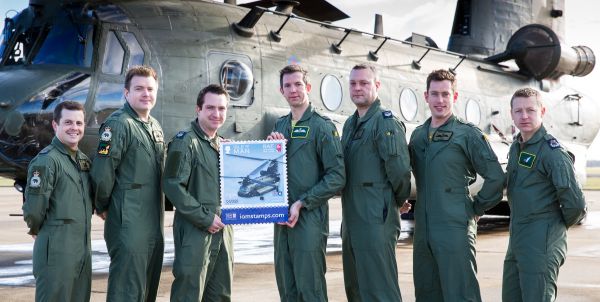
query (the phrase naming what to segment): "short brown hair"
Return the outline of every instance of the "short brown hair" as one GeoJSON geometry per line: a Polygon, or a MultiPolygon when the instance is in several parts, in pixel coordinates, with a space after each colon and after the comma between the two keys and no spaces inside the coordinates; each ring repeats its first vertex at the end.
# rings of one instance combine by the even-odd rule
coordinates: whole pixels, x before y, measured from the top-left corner
{"type": "Polygon", "coordinates": [[[535,89],[528,87],[524,88],[521,88],[517,90],[516,90],[511,99],[510,104],[512,110],[513,106],[513,100],[517,97],[522,97],[526,98],[534,96],[536,100],[536,104],[541,108],[543,107],[542,101],[540,96],[540,92],[535,89]]]}
{"type": "Polygon", "coordinates": [[[377,68],[373,65],[369,64],[362,63],[355,65],[351,70],[351,71],[355,70],[370,69],[374,76],[374,80],[377,81],[379,80],[379,76],[377,68]]]}
{"type": "Polygon", "coordinates": [[[64,109],[74,111],[82,111],[84,114],[84,118],[85,116],[85,112],[84,107],[81,103],[73,101],[66,101],[59,103],[55,108],[53,114],[53,121],[57,123],[58,124],[59,123],[61,118],[62,118],[62,110],[64,109]]]}
{"type": "Polygon", "coordinates": [[[147,66],[132,66],[128,71],[126,75],[125,82],[125,89],[129,90],[132,78],[135,76],[149,77],[153,77],[158,83],[158,79],[156,71],[151,67],[147,66]]]}
{"type": "Polygon", "coordinates": [[[450,70],[438,69],[440,70],[435,70],[430,73],[427,78],[426,83],[426,91],[428,91],[430,87],[431,82],[434,81],[438,82],[442,81],[447,80],[451,82],[451,87],[453,92],[456,92],[456,86],[457,80],[454,74],[449,71],[450,70]]]}
{"type": "Polygon", "coordinates": [[[230,98],[228,92],[222,86],[215,84],[209,84],[209,85],[205,87],[200,91],[198,96],[197,99],[197,105],[200,109],[201,108],[203,107],[205,95],[208,93],[210,93],[218,95],[225,95],[228,103],[230,98]]]}
{"type": "Polygon", "coordinates": [[[305,85],[309,83],[308,71],[299,65],[293,65],[288,65],[284,67],[284,68],[280,70],[280,88],[283,88],[283,79],[284,75],[293,73],[298,72],[302,73],[302,79],[305,85]]]}

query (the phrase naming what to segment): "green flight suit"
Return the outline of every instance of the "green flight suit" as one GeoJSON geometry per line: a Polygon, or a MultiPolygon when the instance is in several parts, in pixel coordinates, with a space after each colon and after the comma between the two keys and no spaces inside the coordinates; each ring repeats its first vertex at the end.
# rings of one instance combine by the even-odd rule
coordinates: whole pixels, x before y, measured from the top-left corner
{"type": "Polygon", "coordinates": [[[567,229],[581,220],[586,211],[584,197],[579,184],[576,179],[571,158],[554,137],[547,133],[543,125],[527,142],[521,143],[521,134],[517,136],[510,149],[507,171],[507,192],[511,213],[509,246],[505,257],[502,290],[502,301],[513,302],[554,301],[556,297],[559,268],[565,261],[567,249],[567,229]]]}
{"type": "Polygon", "coordinates": [[[476,276],[475,246],[477,227],[475,216],[480,216],[501,201],[505,176],[497,158],[483,133],[477,127],[452,115],[447,122],[434,131],[430,128],[431,118],[412,133],[409,145],[412,166],[417,188],[417,199],[414,212],[415,222],[413,241],[413,272],[416,301],[423,302],[443,301],[448,302],[481,301],[480,289],[476,276]],[[471,195],[469,187],[476,179],[476,173],[485,179],[482,187],[475,197],[471,195]]]}
{"type": "Polygon", "coordinates": [[[282,133],[287,140],[288,201],[290,206],[300,199],[303,204],[298,221],[294,228],[275,224],[274,230],[275,268],[276,278],[281,301],[306,301],[315,302],[328,300],[325,275],[326,271],[326,246],[329,229],[329,213],[328,200],[344,187],[345,175],[343,157],[339,135],[333,123],[326,117],[319,115],[310,104],[299,121],[292,127],[292,117],[291,113],[278,119],[273,130],[282,133]]]}
{"type": "Polygon", "coordinates": [[[109,211],[104,227],[104,236],[111,260],[109,274],[107,301],[155,301],[161,272],[164,247],[163,230],[164,205],[161,190],[161,179],[164,156],[164,142],[162,128],[156,119],[150,117],[148,122],[142,121],[127,102],[122,108],[112,113],[100,128],[100,140],[98,150],[93,162],[91,174],[96,196],[95,205],[98,213],[109,211]]]}
{"type": "Polygon", "coordinates": [[[410,195],[410,166],[404,126],[389,110],[385,110],[378,99],[370,107],[363,117],[359,117],[356,111],[344,124],[342,140],[346,171],[346,185],[343,191],[342,200],[343,219],[342,226],[342,240],[345,290],[349,302],[362,301],[366,302],[377,301],[401,301],[401,295],[398,283],[398,273],[395,255],[397,240],[400,234],[400,221],[399,208],[410,195]]]}
{"type": "Polygon", "coordinates": [[[191,123],[191,129],[179,132],[169,145],[163,184],[165,195],[173,204],[176,210],[173,229],[175,249],[175,258],[173,266],[174,279],[171,291],[171,301],[231,301],[231,290],[233,274],[233,231],[230,225],[214,235],[208,232],[215,215],[221,215],[220,193],[219,150],[220,138],[216,136],[216,141],[212,142],[199,126],[196,120],[191,123]]]}
{"type": "Polygon", "coordinates": [[[26,201],[23,205],[23,214],[32,235],[37,235],[34,245],[33,256],[33,273],[36,280],[35,301],[89,301],[91,290],[91,243],[90,238],[92,209],[93,211],[91,184],[89,178],[90,160],[79,150],[74,155],[55,137],[49,146],[43,149],[29,164],[28,180],[25,195],[26,201]]]}

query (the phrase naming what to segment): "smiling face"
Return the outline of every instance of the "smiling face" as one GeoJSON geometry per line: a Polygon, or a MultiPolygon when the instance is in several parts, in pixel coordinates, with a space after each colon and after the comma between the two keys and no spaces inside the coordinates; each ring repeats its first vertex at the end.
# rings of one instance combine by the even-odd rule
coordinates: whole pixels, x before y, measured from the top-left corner
{"type": "Polygon", "coordinates": [[[227,95],[208,92],[204,96],[204,101],[201,107],[196,107],[197,116],[199,125],[208,136],[213,137],[225,121],[227,112],[227,95]]]}
{"type": "Polygon", "coordinates": [[[517,95],[512,101],[511,117],[516,127],[520,130],[523,141],[526,141],[533,136],[542,125],[542,119],[546,109],[537,101],[536,96],[522,97],[517,95]]]}
{"type": "Polygon", "coordinates": [[[155,106],[157,93],[157,81],[151,76],[133,76],[130,83],[129,88],[125,88],[125,97],[130,105],[140,118],[147,119],[150,113],[151,109],[155,106]]]}
{"type": "Polygon", "coordinates": [[[353,69],[350,74],[350,92],[351,98],[356,107],[360,109],[364,109],[369,108],[372,103],[377,99],[378,95],[378,90],[380,86],[380,81],[376,77],[372,70],[368,68],[363,68],[359,69],[353,69]]]}
{"type": "Polygon", "coordinates": [[[448,80],[441,81],[431,81],[428,90],[423,94],[431,112],[432,118],[432,124],[439,126],[446,122],[452,114],[452,109],[455,102],[457,101],[458,93],[452,89],[452,83],[448,80]]]}
{"type": "Polygon", "coordinates": [[[52,120],[52,125],[55,132],[57,138],[67,147],[72,150],[77,150],[79,141],[83,138],[84,132],[84,112],[80,110],[74,110],[62,109],[61,117],[57,124],[57,122],[52,120]]]}
{"type": "Polygon", "coordinates": [[[309,99],[308,94],[311,89],[311,85],[304,82],[303,75],[301,72],[295,72],[291,73],[283,74],[282,81],[280,91],[288,103],[290,107],[301,108],[308,106],[309,99]]]}

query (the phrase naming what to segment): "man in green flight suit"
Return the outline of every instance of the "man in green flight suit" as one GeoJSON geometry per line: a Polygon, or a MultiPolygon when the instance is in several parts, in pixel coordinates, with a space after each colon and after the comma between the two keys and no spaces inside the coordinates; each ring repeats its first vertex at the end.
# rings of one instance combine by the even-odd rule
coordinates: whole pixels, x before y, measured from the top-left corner
{"type": "Polygon", "coordinates": [[[280,70],[280,91],[290,106],[291,112],[277,120],[273,131],[267,138],[268,140],[279,139],[287,139],[287,150],[289,209],[289,220],[285,223],[274,226],[275,271],[280,298],[281,302],[311,301],[328,301],[325,275],[326,271],[326,248],[329,226],[329,213],[328,200],[345,185],[345,176],[343,156],[338,132],[330,119],[317,113],[311,105],[308,94],[311,89],[306,70],[297,65],[289,65],[280,70]]]}
{"type": "Polygon", "coordinates": [[[219,154],[221,139],[217,134],[218,129],[222,126],[226,118],[229,95],[222,87],[214,84],[201,89],[197,99],[196,113],[197,118],[191,122],[190,129],[178,133],[169,145],[163,184],[166,197],[172,202],[176,209],[173,228],[175,249],[175,260],[173,266],[174,279],[171,291],[171,301],[231,301],[231,289],[233,273],[233,231],[231,226],[225,226],[221,220],[219,154]]]}
{"type": "Polygon", "coordinates": [[[448,302],[481,301],[480,290],[476,275],[475,245],[478,219],[483,213],[501,201],[504,181],[504,174],[497,159],[486,138],[479,128],[455,116],[452,111],[453,105],[457,101],[456,78],[452,73],[446,70],[434,70],[427,78],[427,89],[424,96],[431,112],[431,117],[413,131],[409,145],[412,166],[417,188],[417,199],[414,212],[415,222],[413,241],[413,272],[416,301],[421,302],[443,301],[448,302]],[[469,187],[475,180],[478,173],[485,180],[477,195],[472,196],[469,187]]]}
{"type": "Polygon", "coordinates": [[[343,191],[342,200],[343,219],[342,226],[342,244],[345,288],[348,301],[401,301],[401,295],[398,283],[398,272],[396,260],[396,243],[400,233],[400,212],[406,212],[411,206],[405,201],[410,193],[410,167],[404,126],[391,111],[383,108],[378,97],[380,83],[376,68],[371,65],[361,64],[353,67],[350,74],[350,96],[357,109],[344,125],[342,140],[346,170],[346,185],[343,191]]]}
{"type": "Polygon", "coordinates": [[[111,261],[109,271],[107,301],[125,301],[129,302],[146,301],[155,301],[161,272],[164,246],[163,231],[163,222],[164,208],[161,190],[161,179],[165,148],[162,129],[158,121],[150,115],[151,109],[155,106],[158,86],[157,74],[151,67],[136,66],[127,71],[124,93],[126,101],[122,108],[112,113],[102,125],[100,129],[100,141],[91,171],[95,192],[95,204],[98,215],[105,220],[104,235],[111,261]]]}
{"type": "Polygon", "coordinates": [[[91,191],[91,183],[89,179],[90,160],[78,148],[79,141],[83,138],[85,123],[83,104],[66,100],[55,107],[52,125],[56,135],[50,145],[43,149],[29,164],[28,179],[23,207],[23,216],[29,228],[29,233],[35,239],[33,255],[33,273],[36,280],[36,301],[89,301],[91,290],[91,255],[90,228],[93,209],[91,191]]]}
{"type": "Polygon", "coordinates": [[[567,229],[581,220],[586,212],[585,200],[579,184],[575,176],[572,158],[554,137],[547,132],[543,125],[542,120],[545,111],[539,91],[531,88],[524,88],[516,91],[511,100],[511,115],[515,125],[520,131],[510,148],[507,172],[507,192],[511,213],[509,244],[504,264],[502,291],[502,300],[508,302],[531,301],[550,302],[556,299],[559,268],[565,261],[567,249],[567,229]]]}

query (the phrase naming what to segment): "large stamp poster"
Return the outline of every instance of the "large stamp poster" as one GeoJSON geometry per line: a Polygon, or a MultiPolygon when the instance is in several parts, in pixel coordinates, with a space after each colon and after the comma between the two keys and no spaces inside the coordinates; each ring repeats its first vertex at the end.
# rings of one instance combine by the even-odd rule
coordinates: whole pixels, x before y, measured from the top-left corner
{"type": "Polygon", "coordinates": [[[283,222],[288,218],[286,149],[285,141],[279,140],[271,141],[253,141],[223,142],[220,147],[220,170],[222,214],[220,219],[226,224],[245,224],[283,222]]]}

